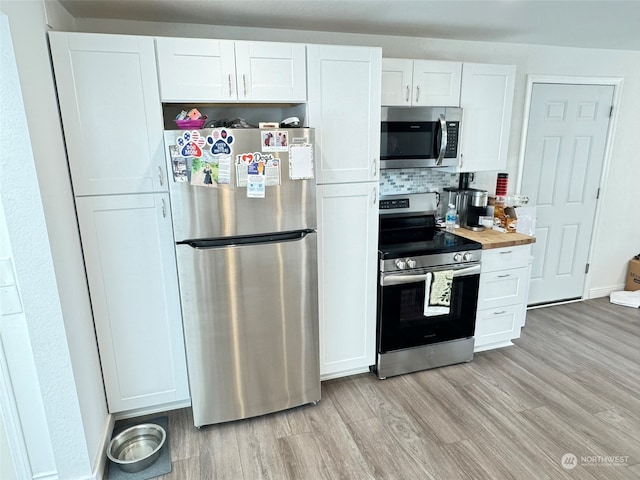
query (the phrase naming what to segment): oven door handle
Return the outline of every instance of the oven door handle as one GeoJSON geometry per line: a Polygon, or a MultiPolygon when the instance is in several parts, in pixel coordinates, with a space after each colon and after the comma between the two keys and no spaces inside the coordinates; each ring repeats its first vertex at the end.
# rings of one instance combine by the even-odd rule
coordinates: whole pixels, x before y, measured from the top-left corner
{"type": "MultiPolygon", "coordinates": [[[[392,275],[382,276],[380,280],[380,286],[389,286],[413,283],[416,283],[421,281],[425,281],[427,277],[427,273],[422,274],[406,275],[392,275]]],[[[454,270],[453,271],[453,278],[480,274],[481,269],[480,265],[473,265],[475,266],[454,270]]]]}

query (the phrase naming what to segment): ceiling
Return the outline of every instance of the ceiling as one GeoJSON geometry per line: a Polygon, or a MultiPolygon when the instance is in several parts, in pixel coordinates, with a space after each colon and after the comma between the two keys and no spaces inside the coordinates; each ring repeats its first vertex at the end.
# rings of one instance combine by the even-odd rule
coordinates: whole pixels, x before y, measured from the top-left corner
{"type": "Polygon", "coordinates": [[[153,0],[58,0],[75,18],[101,18],[251,27],[427,37],[433,38],[626,50],[640,51],[640,0],[580,0],[388,0],[153,0]]]}

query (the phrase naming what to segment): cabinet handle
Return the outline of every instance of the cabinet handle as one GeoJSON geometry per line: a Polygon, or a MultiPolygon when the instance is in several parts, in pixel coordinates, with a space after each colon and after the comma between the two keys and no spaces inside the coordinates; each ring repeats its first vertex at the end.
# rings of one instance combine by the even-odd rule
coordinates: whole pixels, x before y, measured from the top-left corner
{"type": "Polygon", "coordinates": [[[508,250],[510,251],[501,251],[500,254],[510,254],[514,251],[508,250]]]}
{"type": "Polygon", "coordinates": [[[243,74],[243,78],[244,94],[245,99],[247,96],[247,89],[246,76],[247,75],[243,74]]]}
{"type": "Polygon", "coordinates": [[[228,77],[228,81],[229,93],[229,97],[231,97],[233,92],[232,92],[231,75],[229,72],[228,77]]]}
{"type": "Polygon", "coordinates": [[[492,313],[495,315],[500,315],[506,313],[506,311],[502,310],[504,311],[494,312],[492,313]]]}
{"type": "Polygon", "coordinates": [[[501,275],[498,275],[497,278],[505,278],[510,277],[510,274],[505,274],[501,275]]]}
{"type": "Polygon", "coordinates": [[[164,182],[163,177],[163,170],[161,166],[158,166],[158,172],[160,186],[163,186],[164,182]]]}
{"type": "Polygon", "coordinates": [[[166,219],[166,206],[165,201],[163,198],[161,201],[162,205],[161,206],[161,211],[164,219],[165,217],[166,219]]]}
{"type": "Polygon", "coordinates": [[[410,100],[410,85],[407,84],[406,89],[406,102],[408,103],[410,100]]]}
{"type": "Polygon", "coordinates": [[[375,178],[377,174],[376,159],[377,158],[373,158],[372,163],[372,178],[376,179],[375,178]]]}
{"type": "Polygon", "coordinates": [[[419,100],[419,96],[420,92],[419,86],[416,86],[416,104],[419,100]]]}
{"type": "Polygon", "coordinates": [[[373,187],[372,194],[373,199],[372,201],[372,205],[376,205],[377,201],[377,188],[375,187],[373,187]]]}

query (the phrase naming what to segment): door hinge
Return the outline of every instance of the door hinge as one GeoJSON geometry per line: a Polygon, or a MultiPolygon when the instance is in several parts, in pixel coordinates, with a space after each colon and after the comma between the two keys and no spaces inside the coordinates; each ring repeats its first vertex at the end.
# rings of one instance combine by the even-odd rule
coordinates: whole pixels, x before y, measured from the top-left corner
{"type": "Polygon", "coordinates": [[[611,104],[610,110],[609,117],[612,117],[613,115],[614,106],[612,105],[611,104]]]}
{"type": "Polygon", "coordinates": [[[586,275],[589,271],[590,265],[591,264],[587,263],[585,269],[585,273],[586,275]]]}
{"type": "Polygon", "coordinates": [[[597,190],[597,194],[596,199],[599,199],[600,195],[601,188],[599,187],[597,190]]]}

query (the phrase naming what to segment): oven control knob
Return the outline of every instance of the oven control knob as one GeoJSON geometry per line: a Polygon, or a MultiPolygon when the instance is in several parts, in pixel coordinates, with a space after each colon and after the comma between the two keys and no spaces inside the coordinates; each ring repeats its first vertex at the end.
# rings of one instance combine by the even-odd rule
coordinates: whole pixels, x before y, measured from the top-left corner
{"type": "Polygon", "coordinates": [[[407,264],[409,268],[415,268],[417,263],[415,260],[408,258],[407,260],[407,264]]]}
{"type": "Polygon", "coordinates": [[[466,261],[471,261],[473,258],[472,254],[468,252],[465,252],[463,255],[463,260],[466,261]]]}
{"type": "Polygon", "coordinates": [[[401,269],[401,270],[406,268],[406,263],[404,260],[398,259],[397,259],[395,263],[398,268],[401,269]]]}
{"type": "Polygon", "coordinates": [[[453,256],[454,261],[458,262],[462,260],[463,257],[461,253],[455,253],[453,256]]]}

